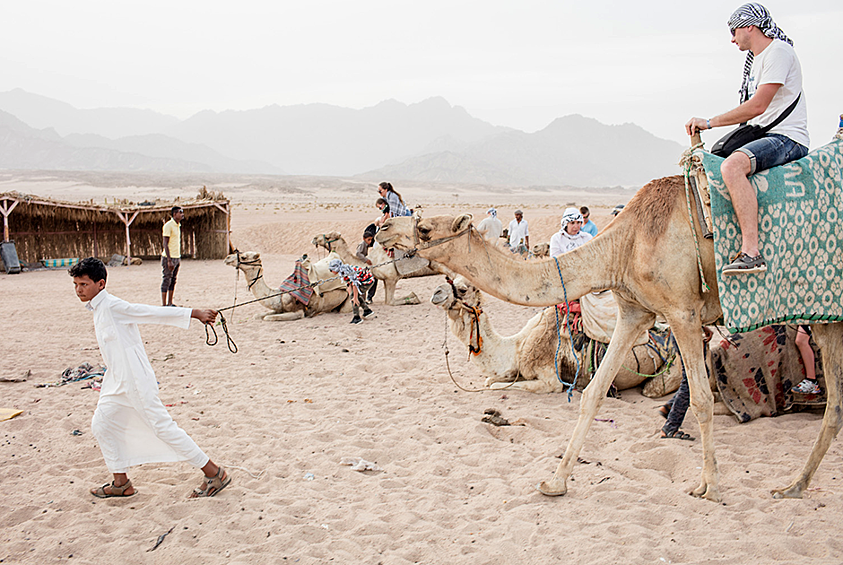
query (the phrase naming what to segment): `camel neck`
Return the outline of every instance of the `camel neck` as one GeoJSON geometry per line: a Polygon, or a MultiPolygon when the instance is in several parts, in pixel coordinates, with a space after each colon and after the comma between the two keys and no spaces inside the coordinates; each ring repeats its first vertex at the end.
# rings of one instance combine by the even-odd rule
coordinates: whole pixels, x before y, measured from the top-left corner
{"type": "Polygon", "coordinates": [[[599,237],[588,244],[554,259],[542,261],[524,261],[508,251],[489,243],[473,229],[467,235],[421,251],[423,256],[464,275],[482,291],[508,302],[529,306],[547,306],[576,299],[589,292],[609,288],[611,283],[606,265],[610,262],[602,260],[607,238],[599,237]]]}

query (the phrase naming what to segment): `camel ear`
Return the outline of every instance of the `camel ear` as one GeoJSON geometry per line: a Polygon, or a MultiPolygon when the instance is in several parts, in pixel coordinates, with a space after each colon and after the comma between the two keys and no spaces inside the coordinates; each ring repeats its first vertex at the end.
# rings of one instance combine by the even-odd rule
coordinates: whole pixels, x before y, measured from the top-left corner
{"type": "Polygon", "coordinates": [[[471,222],[473,218],[471,214],[463,214],[454,219],[451,229],[454,232],[459,232],[467,229],[471,222]]]}

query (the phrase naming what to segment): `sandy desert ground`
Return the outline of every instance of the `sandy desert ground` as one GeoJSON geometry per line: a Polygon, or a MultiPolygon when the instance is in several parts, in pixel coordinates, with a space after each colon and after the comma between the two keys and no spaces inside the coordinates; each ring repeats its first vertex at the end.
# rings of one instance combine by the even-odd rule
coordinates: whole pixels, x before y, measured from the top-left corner
{"type": "MultiPolygon", "coordinates": [[[[399,282],[399,291],[415,291],[424,302],[415,306],[385,307],[381,290],[374,303],[375,317],[352,327],[349,314],[328,314],[293,322],[267,323],[258,318],[266,309],[254,303],[225,313],[240,353],[205,345],[204,329],[195,321],[188,330],[142,327],[148,353],[173,417],[214,459],[230,469],[234,483],[211,500],[186,500],[201,475],[186,464],[148,464],[130,472],[139,493],[130,499],[95,500],[87,490],[110,479],[89,426],[98,394],[76,383],[57,388],[35,388],[33,384],[55,381],[66,367],[101,362],[90,315],[74,295],[70,278],[63,269],[0,276],[4,361],[0,376],[15,377],[31,372],[26,382],[0,382],[0,408],[18,408],[24,414],[0,424],[0,563],[357,563],[374,564],[653,563],[843,563],[841,442],[833,443],[804,500],[773,500],[769,490],[785,485],[804,463],[820,425],[820,413],[806,412],[738,424],[731,416],[715,416],[715,437],[724,503],[718,505],[686,494],[699,483],[701,443],[659,439],[658,404],[632,389],[606,401],[592,427],[565,497],[546,498],[534,486],[551,475],[576,423],[579,395],[534,395],[513,391],[461,392],[448,377],[442,345],[447,341],[454,378],[468,389],[483,384],[461,344],[446,332],[445,315],[428,301],[441,276],[399,282]],[[339,463],[347,456],[375,462],[382,471],[357,472],[339,463]],[[480,422],[488,407],[521,426],[496,427],[480,422]],[[170,532],[153,552],[158,537],[170,532]]],[[[356,242],[364,226],[374,218],[374,185],[308,179],[277,186],[217,182],[233,201],[232,240],[241,250],[261,251],[268,283],[276,287],[292,270],[293,262],[301,253],[322,256],[308,244],[314,234],[337,229],[356,242]]],[[[479,218],[488,205],[496,205],[507,222],[516,206],[523,208],[536,242],[547,241],[568,203],[592,205],[599,227],[608,223],[610,206],[630,198],[622,191],[588,194],[549,190],[501,190],[427,185],[400,189],[411,204],[424,204],[425,214],[470,210],[479,218]]],[[[66,199],[193,196],[188,182],[139,187],[128,182],[8,177],[0,185],[0,192],[15,190],[66,199]]],[[[242,278],[220,261],[186,261],[180,275],[175,302],[188,307],[224,307],[251,298],[242,278]]],[[[159,301],[160,268],[149,260],[142,265],[110,269],[108,291],[127,300],[155,304],[159,301]]],[[[491,299],[487,309],[500,334],[512,334],[537,311],[491,299]]],[[[698,437],[697,420],[689,414],[684,429],[698,437]]]]}

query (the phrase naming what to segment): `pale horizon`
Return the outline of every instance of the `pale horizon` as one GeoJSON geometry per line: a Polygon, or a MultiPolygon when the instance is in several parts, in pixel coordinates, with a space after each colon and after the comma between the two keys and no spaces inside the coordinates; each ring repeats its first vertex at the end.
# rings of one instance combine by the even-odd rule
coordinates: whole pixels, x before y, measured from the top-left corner
{"type": "MultiPolygon", "coordinates": [[[[245,2],[230,10],[192,1],[175,4],[151,0],[139,11],[132,6],[101,1],[74,4],[52,1],[8,4],[0,28],[0,92],[17,88],[68,103],[80,109],[107,107],[147,108],[182,120],[202,111],[244,111],[268,106],[322,103],[361,110],[391,98],[408,105],[438,96],[493,125],[510,127],[530,133],[542,129],[559,117],[577,113],[610,125],[633,123],[661,138],[688,143],[682,126],[692,116],[710,117],[736,106],[744,56],[731,42],[726,20],[740,2],[717,0],[695,6],[660,0],[635,3],[568,5],[533,0],[516,5],[494,1],[477,9],[473,4],[435,1],[422,6],[373,1],[351,4],[336,1],[289,6],[266,2],[245,2]]],[[[793,42],[802,63],[812,149],[828,142],[837,128],[843,79],[836,69],[843,8],[838,0],[810,0],[794,4],[779,0],[763,3],[793,42]]],[[[703,136],[711,143],[728,129],[721,128],[703,136]]]]}

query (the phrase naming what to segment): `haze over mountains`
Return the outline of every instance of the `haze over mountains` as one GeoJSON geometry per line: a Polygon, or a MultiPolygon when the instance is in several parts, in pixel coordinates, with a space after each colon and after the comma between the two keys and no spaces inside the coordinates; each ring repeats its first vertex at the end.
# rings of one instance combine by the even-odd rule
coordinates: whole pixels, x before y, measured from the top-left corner
{"type": "Polygon", "coordinates": [[[68,104],[18,89],[0,94],[0,168],[14,169],[240,173],[351,176],[374,180],[436,181],[526,186],[635,186],[657,177],[679,173],[676,163],[683,149],[677,142],[657,138],[635,124],[611,126],[575,114],[557,119],[541,131],[530,133],[491,125],[438,97],[408,105],[392,100],[358,110],[323,104],[266,107],[247,111],[200,112],[184,120],[152,111],[127,108],[78,109],[68,104]]]}

